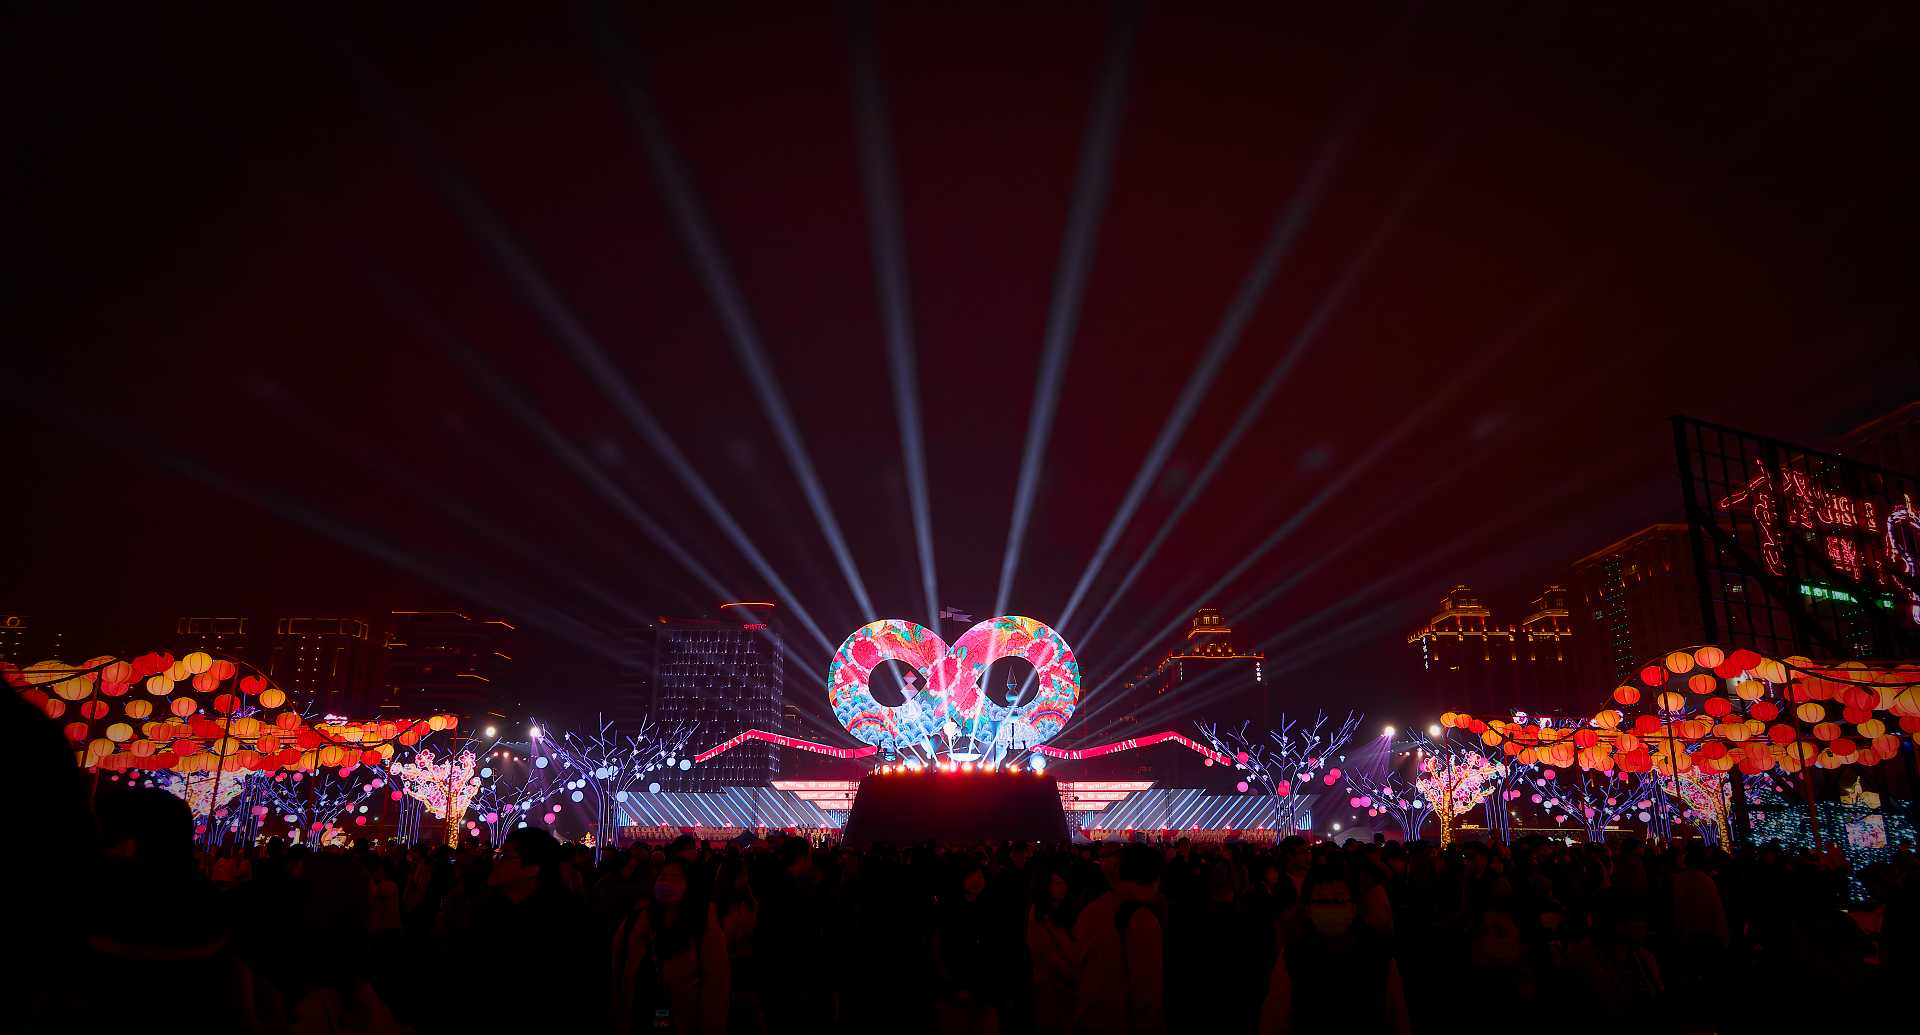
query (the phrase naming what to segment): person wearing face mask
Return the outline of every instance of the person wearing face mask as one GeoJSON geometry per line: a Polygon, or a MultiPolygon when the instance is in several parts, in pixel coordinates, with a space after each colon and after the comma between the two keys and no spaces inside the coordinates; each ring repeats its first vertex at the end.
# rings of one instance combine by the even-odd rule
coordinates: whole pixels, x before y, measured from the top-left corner
{"type": "Polygon", "coordinates": [[[1358,922],[1358,910],[1351,885],[1339,865],[1323,865],[1310,871],[1304,883],[1301,901],[1280,921],[1280,949],[1271,974],[1267,996],[1261,1010],[1260,1031],[1265,1033],[1337,1031],[1356,1034],[1407,1035],[1410,1029],[1398,968],[1386,939],[1370,926],[1358,922]]]}
{"type": "Polygon", "coordinates": [[[666,862],[657,874],[648,904],[632,912],[616,934],[614,944],[616,987],[614,1014],[616,1032],[667,1030],[682,1034],[726,1032],[730,993],[730,969],[727,939],[706,895],[694,894],[685,863],[676,858],[666,862]]]}

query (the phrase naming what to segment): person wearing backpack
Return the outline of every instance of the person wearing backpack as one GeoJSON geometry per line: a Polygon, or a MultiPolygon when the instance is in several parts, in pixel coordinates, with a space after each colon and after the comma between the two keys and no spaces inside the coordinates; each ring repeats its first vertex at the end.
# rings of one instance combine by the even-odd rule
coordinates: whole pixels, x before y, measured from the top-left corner
{"type": "Polygon", "coordinates": [[[1164,907],[1158,896],[1163,861],[1160,853],[1147,844],[1130,843],[1119,852],[1115,887],[1084,910],[1075,926],[1075,940],[1082,952],[1074,1015],[1074,1031],[1091,1035],[1158,1035],[1165,1031],[1163,960],[1164,907]]]}

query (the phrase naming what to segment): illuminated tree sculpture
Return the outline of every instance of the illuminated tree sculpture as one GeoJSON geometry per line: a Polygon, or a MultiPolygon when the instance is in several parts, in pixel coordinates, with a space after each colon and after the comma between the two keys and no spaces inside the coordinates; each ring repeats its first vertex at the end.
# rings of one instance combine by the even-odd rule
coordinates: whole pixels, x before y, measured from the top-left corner
{"type": "MultiPolygon", "coordinates": [[[[696,728],[688,723],[665,727],[644,719],[634,734],[623,734],[602,717],[597,733],[589,735],[565,732],[558,736],[535,737],[531,747],[536,769],[549,770],[549,782],[556,778],[550,773],[557,765],[561,782],[557,790],[574,803],[589,804],[593,812],[594,849],[596,862],[617,825],[620,807],[644,785],[646,792],[660,793],[660,777],[667,769],[688,770],[694,765],[687,746],[696,728]]],[[[555,814],[549,812],[546,820],[553,823],[555,814]]]]}
{"type": "Polygon", "coordinates": [[[1451,843],[1453,826],[1457,818],[1490,796],[1504,773],[1504,766],[1475,751],[1442,746],[1422,758],[1414,786],[1431,805],[1440,823],[1440,844],[1443,849],[1451,843]]]}
{"type": "Polygon", "coordinates": [[[448,845],[457,846],[462,822],[481,783],[476,771],[476,758],[472,750],[464,751],[452,760],[435,761],[431,748],[420,750],[412,761],[394,764],[391,768],[393,775],[400,780],[404,794],[423,803],[430,814],[446,821],[448,845]]]}
{"type": "Polygon", "coordinates": [[[487,778],[488,769],[482,768],[483,783],[474,796],[472,804],[479,823],[486,827],[490,843],[497,849],[502,846],[513,829],[526,825],[526,816],[534,806],[542,803],[560,789],[558,785],[544,780],[536,781],[531,774],[523,780],[510,781],[502,777],[487,778]]]}
{"type": "Polygon", "coordinates": [[[1557,770],[1550,767],[1541,767],[1524,781],[1521,793],[1530,793],[1532,803],[1542,806],[1557,822],[1578,821],[1588,842],[1604,842],[1608,830],[1617,820],[1635,813],[1643,815],[1642,822],[1650,822],[1661,794],[1662,781],[1657,774],[1631,773],[1620,771],[1557,770]]]}
{"type": "Polygon", "coordinates": [[[1394,820],[1401,830],[1404,840],[1411,841],[1419,838],[1422,827],[1433,811],[1432,803],[1418,788],[1413,781],[1389,767],[1378,773],[1367,774],[1347,773],[1350,807],[1367,809],[1370,817],[1385,815],[1394,820]]]}
{"type": "Polygon", "coordinates": [[[363,818],[373,793],[385,785],[386,781],[369,770],[356,769],[341,777],[339,770],[328,769],[315,773],[279,773],[262,783],[262,800],[272,814],[279,814],[292,830],[301,831],[301,839],[311,842],[324,840],[326,835],[339,828],[338,820],[343,814],[354,813],[356,819],[363,818]]]}
{"type": "MultiPolygon", "coordinates": [[[[1679,799],[1686,815],[1705,836],[1709,828],[1723,850],[1732,852],[1731,827],[1733,798],[1730,774],[1696,769],[1682,771],[1678,777],[1679,799]]],[[[1741,775],[1750,800],[1762,791],[1775,790],[1775,782],[1769,774],[1741,775]]],[[[1662,778],[1662,789],[1672,787],[1671,778],[1662,778]]]]}
{"type": "Polygon", "coordinates": [[[1269,730],[1266,738],[1248,735],[1249,723],[1242,723],[1238,730],[1221,732],[1214,723],[1197,723],[1198,730],[1216,751],[1233,759],[1240,778],[1235,788],[1244,794],[1257,789],[1273,803],[1275,826],[1283,835],[1311,826],[1312,783],[1317,779],[1328,788],[1340,783],[1343,773],[1336,763],[1345,761],[1342,753],[1363,718],[1352,711],[1338,726],[1330,726],[1326,713],[1318,713],[1310,726],[1281,715],[1279,729],[1269,730]]]}

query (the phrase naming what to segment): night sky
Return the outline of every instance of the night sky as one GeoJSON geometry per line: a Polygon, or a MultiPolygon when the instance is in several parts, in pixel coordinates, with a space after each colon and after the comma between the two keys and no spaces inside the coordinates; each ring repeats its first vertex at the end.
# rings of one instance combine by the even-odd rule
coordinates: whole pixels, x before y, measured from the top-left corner
{"type": "MultiPolygon", "coordinates": [[[[0,606],[99,630],[83,653],[150,648],[128,630],[161,629],[175,614],[310,613],[456,603],[518,619],[526,694],[548,711],[588,710],[615,670],[615,638],[655,614],[711,610],[714,594],[528,424],[544,424],[739,598],[774,594],[449,202],[448,175],[470,187],[832,641],[874,617],[926,618],[874,268],[845,17],[833,12],[663,9],[486,17],[451,9],[306,16],[287,11],[9,15],[16,316],[1,374],[12,533],[0,558],[0,606]],[[673,220],[606,56],[609,47],[651,94],[727,261],[870,596],[873,614],[857,606],[673,220]]],[[[1275,529],[1293,529],[1207,601],[1227,609],[1242,647],[1266,643],[1295,701],[1392,713],[1413,662],[1403,639],[1455,580],[1471,581],[1508,621],[1573,559],[1680,509],[1668,418],[1677,411],[1816,446],[1916,395],[1910,60],[1894,15],[1796,5],[1623,5],[1622,11],[1519,3],[1423,10],[1358,4],[1250,15],[1147,9],[1130,62],[1106,197],[1010,611],[1054,621],[1279,218],[1300,224],[1263,295],[1067,635],[1095,684],[1145,648],[1275,529]],[[1278,363],[1294,365],[1157,556],[1090,640],[1081,634],[1278,363]]],[[[987,617],[994,604],[1050,309],[1112,11],[966,8],[882,12],[874,22],[903,222],[940,601],[987,617]]],[[[824,673],[825,655],[803,631],[793,642],[824,673]]]]}

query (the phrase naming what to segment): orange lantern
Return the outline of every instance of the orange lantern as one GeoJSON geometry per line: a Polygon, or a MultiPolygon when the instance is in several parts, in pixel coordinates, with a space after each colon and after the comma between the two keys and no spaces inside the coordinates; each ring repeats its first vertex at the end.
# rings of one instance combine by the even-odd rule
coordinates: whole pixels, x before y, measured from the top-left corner
{"type": "Polygon", "coordinates": [[[1682,694],[1671,691],[1666,691],[1656,696],[1656,705],[1661,711],[1669,713],[1677,713],[1685,708],[1685,699],[1682,694]]]}
{"type": "Polygon", "coordinates": [[[1711,694],[1719,687],[1719,681],[1712,675],[1705,673],[1699,673],[1689,677],[1687,685],[1689,690],[1696,694],[1711,694]]]}
{"type": "Polygon", "coordinates": [[[164,696],[172,693],[174,686],[174,681],[165,674],[156,674],[149,677],[146,681],[145,686],[148,692],[156,696],[164,696]]]}
{"type": "Polygon", "coordinates": [[[1823,706],[1816,702],[1811,701],[1796,706],[1795,714],[1801,721],[1809,724],[1818,723],[1824,720],[1825,715],[1823,706]]]}
{"type": "Polygon", "coordinates": [[[116,722],[108,726],[105,731],[105,738],[117,744],[133,739],[134,731],[131,725],[123,722],[116,722]]]}
{"type": "Polygon", "coordinates": [[[1621,705],[1632,706],[1640,700],[1640,690],[1631,686],[1623,685],[1616,688],[1613,694],[1614,700],[1621,705]]]}
{"type": "Polygon", "coordinates": [[[1841,729],[1839,724],[1831,722],[1822,722],[1814,725],[1812,732],[1817,739],[1824,741],[1832,741],[1840,735],[1841,729]]]}
{"type": "Polygon", "coordinates": [[[1665,667],[1674,674],[1683,674],[1691,670],[1695,664],[1694,656],[1691,652],[1683,651],[1677,651],[1665,656],[1665,667]]]}
{"type": "Polygon", "coordinates": [[[131,682],[133,678],[132,666],[124,661],[116,661],[106,666],[100,673],[101,678],[106,682],[123,684],[131,682]]]}
{"type": "Polygon", "coordinates": [[[153,707],[150,701],[141,699],[127,701],[124,707],[125,714],[130,718],[138,720],[148,718],[152,713],[153,707]]]}
{"type": "Polygon", "coordinates": [[[196,703],[193,699],[185,697],[179,697],[170,702],[169,708],[173,715],[184,718],[194,714],[197,709],[196,703]]]}
{"type": "Polygon", "coordinates": [[[286,696],[284,692],[277,687],[269,687],[260,693],[259,698],[260,705],[265,708],[277,708],[286,703],[286,696]]]}
{"type": "Polygon", "coordinates": [[[1726,659],[1725,652],[1717,647],[1709,646],[1700,648],[1694,652],[1694,660],[1701,668],[1714,669],[1720,666],[1726,659]]]}

